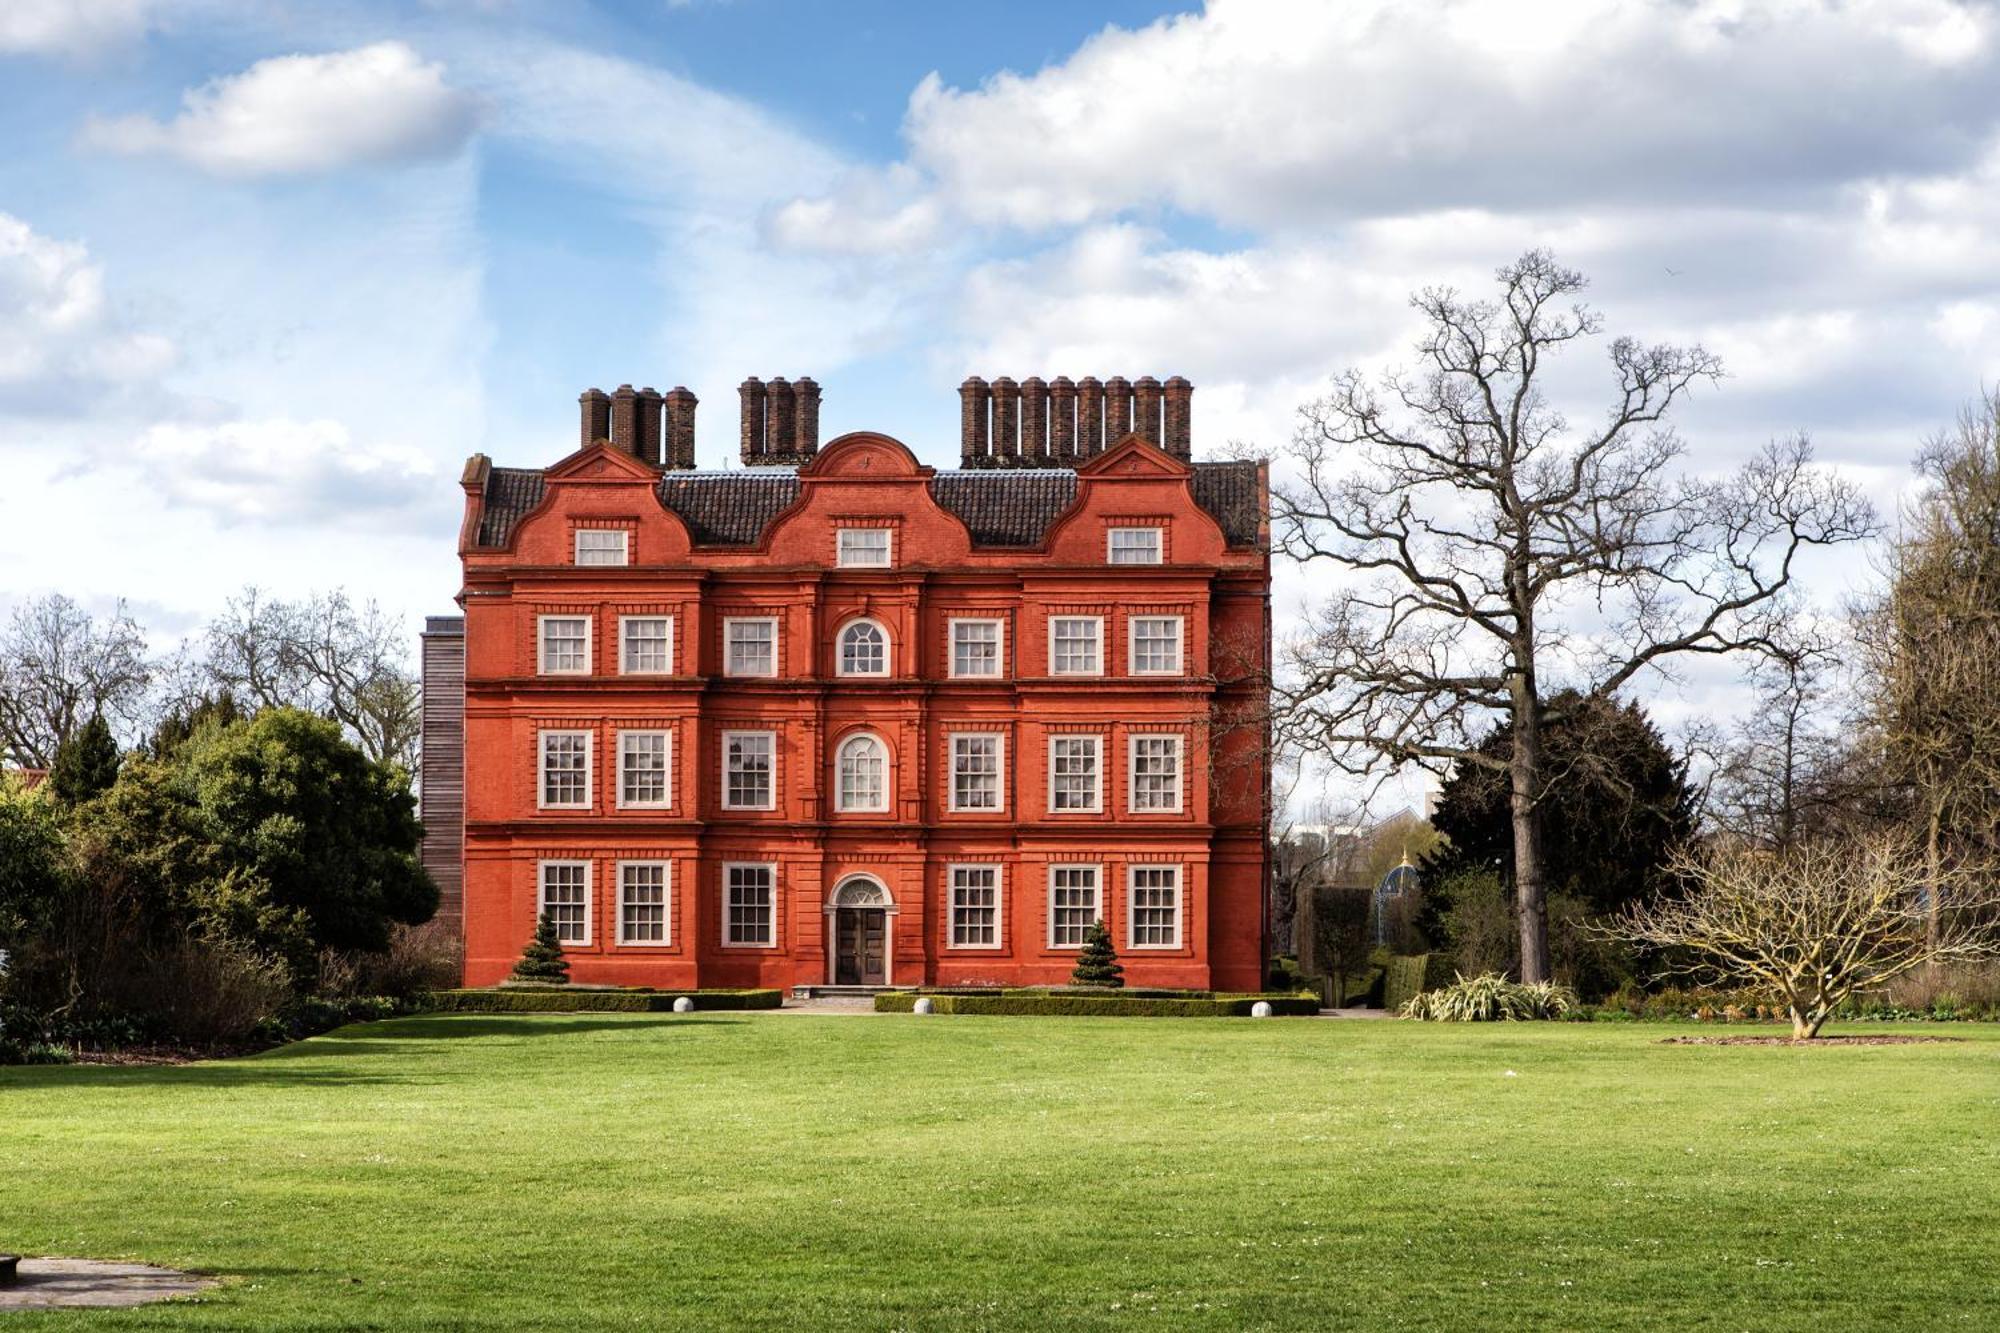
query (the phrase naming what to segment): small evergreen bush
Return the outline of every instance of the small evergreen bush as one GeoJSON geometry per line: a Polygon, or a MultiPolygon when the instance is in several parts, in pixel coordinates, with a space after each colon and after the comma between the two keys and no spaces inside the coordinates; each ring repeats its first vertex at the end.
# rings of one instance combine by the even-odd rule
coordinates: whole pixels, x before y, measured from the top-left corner
{"type": "Polygon", "coordinates": [[[560,985],[568,982],[568,964],[563,955],[555,923],[551,914],[544,912],[539,921],[534,935],[511,973],[512,979],[560,985]]]}
{"type": "Polygon", "coordinates": [[[1070,984],[1074,986],[1117,989],[1124,987],[1122,968],[1118,962],[1111,936],[1103,921],[1099,919],[1093,922],[1086,933],[1082,951],[1071,975],[1070,984]]]}

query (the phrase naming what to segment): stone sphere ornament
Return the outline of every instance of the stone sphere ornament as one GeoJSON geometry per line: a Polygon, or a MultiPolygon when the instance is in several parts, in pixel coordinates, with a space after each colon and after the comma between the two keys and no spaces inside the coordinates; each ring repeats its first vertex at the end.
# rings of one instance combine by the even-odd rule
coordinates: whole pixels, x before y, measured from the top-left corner
{"type": "Polygon", "coordinates": [[[915,1001],[913,1010],[916,1014],[927,1015],[935,1012],[934,1001],[928,997],[921,997],[915,1001]]]}
{"type": "Polygon", "coordinates": [[[682,996],[675,999],[672,1007],[675,1013],[689,1013],[694,1012],[696,1006],[692,998],[687,996],[682,996]]]}
{"type": "Polygon", "coordinates": [[[1273,1009],[1269,1002],[1259,1000],[1254,1003],[1251,1010],[1251,1016],[1255,1018],[1270,1018],[1273,1014],[1273,1009]]]}

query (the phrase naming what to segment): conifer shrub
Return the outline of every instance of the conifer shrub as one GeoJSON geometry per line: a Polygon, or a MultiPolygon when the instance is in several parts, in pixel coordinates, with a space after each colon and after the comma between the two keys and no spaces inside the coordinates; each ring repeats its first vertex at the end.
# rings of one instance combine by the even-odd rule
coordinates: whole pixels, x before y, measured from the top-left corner
{"type": "Polygon", "coordinates": [[[562,985],[568,982],[568,964],[563,955],[557,929],[552,915],[544,911],[539,920],[534,934],[511,974],[511,979],[545,984],[562,985]]]}
{"type": "Polygon", "coordinates": [[[1124,985],[1122,966],[1118,963],[1111,935],[1103,921],[1099,919],[1093,922],[1086,933],[1081,953],[1071,975],[1070,984],[1074,986],[1108,989],[1121,989],[1124,985]]]}

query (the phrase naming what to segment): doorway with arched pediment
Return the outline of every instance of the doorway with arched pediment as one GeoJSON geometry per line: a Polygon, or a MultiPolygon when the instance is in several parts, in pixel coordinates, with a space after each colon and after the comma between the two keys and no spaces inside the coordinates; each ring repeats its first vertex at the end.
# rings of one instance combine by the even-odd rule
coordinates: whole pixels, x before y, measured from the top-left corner
{"type": "Polygon", "coordinates": [[[831,894],[826,908],[830,935],[830,983],[834,985],[883,986],[890,985],[891,967],[890,919],[896,912],[894,901],[882,881],[869,874],[852,874],[842,877],[831,894]]]}

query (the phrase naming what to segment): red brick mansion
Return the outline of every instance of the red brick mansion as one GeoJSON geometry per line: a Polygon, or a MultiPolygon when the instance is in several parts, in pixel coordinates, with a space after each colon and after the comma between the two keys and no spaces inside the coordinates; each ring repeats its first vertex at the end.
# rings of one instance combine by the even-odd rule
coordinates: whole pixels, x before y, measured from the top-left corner
{"type": "Polygon", "coordinates": [[[965,381],[959,470],[935,471],[895,439],[862,431],[819,445],[820,389],[809,379],[743,383],[739,470],[695,470],[693,393],[584,393],[579,448],[547,468],[503,468],[475,455],[464,470],[462,617],[433,619],[426,637],[425,856],[464,928],[468,984],[502,980],[543,912],[554,918],[576,981],[690,987],[1062,983],[1093,920],[1110,927],[1130,984],[1256,990],[1266,961],[1268,777],[1262,703],[1270,651],[1267,476],[1259,463],[1191,460],[1191,385],[1148,378],[965,381]]]}

